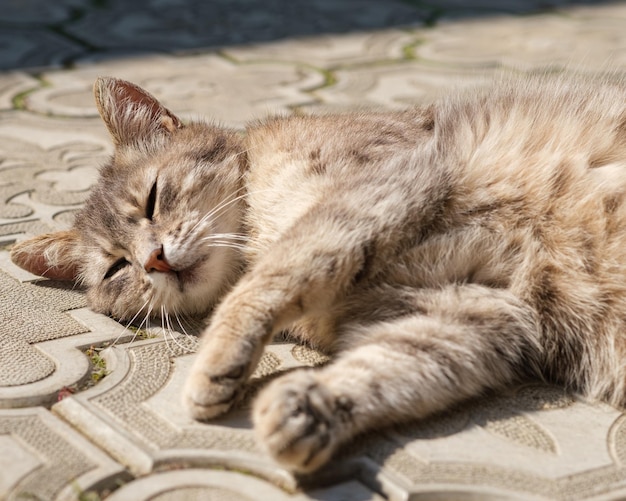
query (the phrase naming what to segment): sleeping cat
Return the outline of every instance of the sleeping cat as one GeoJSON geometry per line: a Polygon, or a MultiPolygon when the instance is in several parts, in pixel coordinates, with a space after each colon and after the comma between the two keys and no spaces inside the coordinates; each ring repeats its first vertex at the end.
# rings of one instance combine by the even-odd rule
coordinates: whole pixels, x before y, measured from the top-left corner
{"type": "Polygon", "coordinates": [[[71,230],[40,236],[16,245],[11,256],[18,265],[43,276],[82,281],[93,309],[123,320],[150,314],[206,315],[214,308],[183,394],[190,415],[202,421],[229,411],[273,335],[286,329],[307,343],[336,354],[333,362],[321,368],[292,371],[269,384],[254,402],[252,416],[258,440],[275,459],[293,470],[311,471],[324,464],[338,447],[360,432],[432,414],[465,399],[531,377],[546,379],[618,406],[626,403],[626,86],[618,79],[533,76],[513,80],[502,78],[486,89],[456,94],[429,106],[400,112],[281,117],[254,122],[242,134],[202,122],[184,124],[143,89],[124,81],[103,77],[95,83],[96,102],[115,143],[115,152],[71,230]]]}

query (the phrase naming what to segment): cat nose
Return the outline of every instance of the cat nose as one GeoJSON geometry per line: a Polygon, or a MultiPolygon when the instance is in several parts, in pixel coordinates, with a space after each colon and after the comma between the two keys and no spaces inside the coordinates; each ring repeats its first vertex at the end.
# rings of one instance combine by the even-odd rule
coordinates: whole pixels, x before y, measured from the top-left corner
{"type": "Polygon", "coordinates": [[[163,251],[163,247],[161,246],[152,251],[150,255],[144,265],[144,269],[148,272],[156,271],[163,272],[168,272],[173,271],[172,268],[166,259],[163,251]]]}

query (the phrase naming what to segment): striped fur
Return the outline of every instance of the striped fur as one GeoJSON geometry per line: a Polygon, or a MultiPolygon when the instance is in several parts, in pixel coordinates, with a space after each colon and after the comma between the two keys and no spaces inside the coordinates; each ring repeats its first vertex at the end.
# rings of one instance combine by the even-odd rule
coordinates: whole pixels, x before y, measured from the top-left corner
{"type": "MultiPolygon", "coordinates": [[[[258,439],[276,460],[299,472],[316,469],[355,434],[384,425],[422,417],[466,399],[529,377],[546,379],[617,406],[626,405],[626,224],[626,84],[615,77],[581,78],[535,76],[497,81],[490,88],[457,94],[427,107],[400,112],[271,118],[249,125],[245,137],[204,123],[184,125],[148,94],[126,82],[106,78],[96,85],[99,107],[118,148],[74,227],[74,252],[48,253],[72,262],[49,263],[55,269],[79,269],[93,308],[121,317],[134,315],[147,300],[187,313],[205,311],[221,298],[206,330],[184,392],[185,405],[196,419],[209,419],[229,410],[273,335],[286,328],[305,342],[336,354],[333,362],[322,368],[295,371],[272,382],[256,400],[252,415],[258,439]],[[192,279],[142,269],[148,251],[161,244],[177,269],[185,270],[192,279]],[[202,245],[214,233],[235,235],[246,234],[245,248],[235,244],[217,251],[202,245]],[[156,179],[156,214],[149,222],[144,212],[156,179]],[[230,208],[210,225],[198,222],[224,203],[230,208]],[[130,262],[118,273],[102,279],[121,256],[130,262]]],[[[52,237],[18,246],[13,259],[27,268],[29,259],[41,268],[43,250],[69,241],[52,237]]]]}

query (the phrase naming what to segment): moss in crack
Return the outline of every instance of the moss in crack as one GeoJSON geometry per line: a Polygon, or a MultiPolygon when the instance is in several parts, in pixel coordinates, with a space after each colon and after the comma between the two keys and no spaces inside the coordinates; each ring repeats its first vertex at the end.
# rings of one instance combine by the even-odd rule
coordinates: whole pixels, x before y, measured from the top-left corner
{"type": "Polygon", "coordinates": [[[135,479],[127,471],[111,481],[109,485],[103,488],[102,487],[95,490],[85,490],[76,482],[72,482],[72,488],[78,501],[100,501],[105,499],[118,489],[135,479]]]}
{"type": "Polygon", "coordinates": [[[402,48],[403,60],[416,60],[417,58],[416,52],[416,48],[424,42],[421,40],[416,40],[406,45],[402,48]]]}
{"type": "Polygon", "coordinates": [[[28,109],[26,101],[27,97],[31,94],[43,88],[50,87],[51,83],[44,78],[39,74],[32,74],[31,77],[38,81],[38,85],[34,86],[23,91],[15,95],[12,99],[12,105],[14,109],[21,110],[23,111],[28,109]]]}
{"type": "Polygon", "coordinates": [[[105,377],[109,374],[107,367],[106,361],[100,354],[102,350],[106,348],[106,345],[99,347],[91,346],[84,352],[90,362],[90,373],[84,380],[79,383],[63,387],[57,393],[57,401],[60,401],[78,392],[83,391],[94,386],[105,377]]]}
{"type": "Polygon", "coordinates": [[[156,338],[157,336],[144,329],[131,325],[126,328],[134,334],[133,338],[139,338],[140,340],[144,340],[156,338]]]}
{"type": "Polygon", "coordinates": [[[101,347],[99,348],[92,346],[84,352],[90,360],[91,364],[91,375],[90,379],[92,385],[94,385],[104,378],[108,373],[106,366],[106,360],[100,356],[100,352],[105,348],[101,347]]]}

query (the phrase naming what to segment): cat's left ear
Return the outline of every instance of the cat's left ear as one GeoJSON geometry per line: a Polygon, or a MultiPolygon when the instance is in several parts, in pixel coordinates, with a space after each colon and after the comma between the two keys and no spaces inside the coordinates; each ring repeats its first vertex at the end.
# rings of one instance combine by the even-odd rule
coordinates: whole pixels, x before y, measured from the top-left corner
{"type": "Polygon", "coordinates": [[[156,134],[167,134],[183,127],[182,121],[166,108],[152,95],[140,87],[128,81],[109,77],[99,77],[94,84],[94,94],[98,110],[108,129],[116,146],[134,144],[147,140],[156,134]]]}
{"type": "Polygon", "coordinates": [[[69,230],[40,235],[16,244],[11,248],[11,260],[18,266],[36,275],[59,280],[76,280],[79,274],[80,264],[78,259],[79,253],[79,240],[77,232],[73,230],[69,230]]]}

